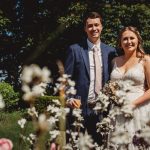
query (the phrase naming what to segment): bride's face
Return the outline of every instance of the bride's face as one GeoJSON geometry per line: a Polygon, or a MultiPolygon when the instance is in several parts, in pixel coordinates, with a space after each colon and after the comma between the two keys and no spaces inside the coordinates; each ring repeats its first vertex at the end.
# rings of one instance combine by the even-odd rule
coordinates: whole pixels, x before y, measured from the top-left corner
{"type": "Polygon", "coordinates": [[[126,31],[122,33],[121,42],[121,46],[125,52],[132,52],[137,50],[138,44],[138,39],[135,33],[129,30],[126,31]]]}

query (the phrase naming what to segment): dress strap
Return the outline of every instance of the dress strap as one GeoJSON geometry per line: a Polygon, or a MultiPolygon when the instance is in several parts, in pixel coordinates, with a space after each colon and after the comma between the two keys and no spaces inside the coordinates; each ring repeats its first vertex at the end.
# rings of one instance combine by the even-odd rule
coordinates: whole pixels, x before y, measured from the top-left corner
{"type": "Polygon", "coordinates": [[[113,68],[114,70],[117,66],[117,65],[116,61],[114,61],[113,68]]]}

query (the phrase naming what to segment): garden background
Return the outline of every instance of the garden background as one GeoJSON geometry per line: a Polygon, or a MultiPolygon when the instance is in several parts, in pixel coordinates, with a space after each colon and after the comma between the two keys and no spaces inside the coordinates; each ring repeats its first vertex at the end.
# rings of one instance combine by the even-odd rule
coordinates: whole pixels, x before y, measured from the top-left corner
{"type": "MultiPolygon", "coordinates": [[[[1,111],[0,120],[0,137],[6,137],[11,139],[17,148],[17,143],[19,139],[19,130],[16,122],[22,113],[26,105],[22,100],[22,95],[20,78],[20,74],[24,65],[37,64],[41,67],[47,66],[51,71],[54,82],[59,76],[57,63],[57,60],[61,60],[64,64],[65,58],[65,53],[68,46],[81,40],[85,34],[83,31],[83,26],[82,21],[84,14],[88,11],[97,11],[102,15],[103,21],[102,41],[112,46],[116,47],[117,37],[119,30],[124,26],[130,26],[128,25],[136,26],[140,32],[143,39],[144,44],[143,46],[147,54],[150,53],[150,0],[0,0],[0,72],[0,92],[3,96],[6,105],[5,110],[1,111]]],[[[54,91],[52,90],[53,84],[49,84],[49,96],[54,91]]],[[[28,129],[30,131],[30,124],[28,129]]]]}

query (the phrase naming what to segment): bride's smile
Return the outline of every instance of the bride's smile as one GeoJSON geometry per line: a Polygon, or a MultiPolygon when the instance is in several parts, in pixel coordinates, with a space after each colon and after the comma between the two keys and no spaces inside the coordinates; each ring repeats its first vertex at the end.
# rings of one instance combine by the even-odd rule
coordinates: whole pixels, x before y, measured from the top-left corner
{"type": "Polygon", "coordinates": [[[138,39],[136,35],[134,35],[136,34],[131,31],[125,31],[122,35],[121,42],[123,50],[124,48],[125,53],[130,51],[134,51],[137,50],[138,44],[138,39]]]}

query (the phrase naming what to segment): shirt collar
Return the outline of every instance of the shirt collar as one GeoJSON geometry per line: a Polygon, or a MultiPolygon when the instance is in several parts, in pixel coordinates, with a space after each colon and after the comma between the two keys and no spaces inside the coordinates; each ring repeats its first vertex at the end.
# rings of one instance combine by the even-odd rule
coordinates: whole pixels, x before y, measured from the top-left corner
{"type": "Polygon", "coordinates": [[[93,44],[92,41],[91,43],[87,37],[87,43],[90,51],[91,50],[92,50],[96,45],[99,50],[100,47],[100,42],[96,44],[93,44]]]}

